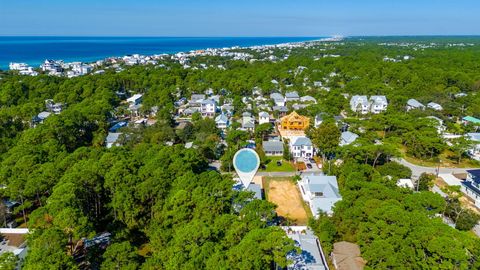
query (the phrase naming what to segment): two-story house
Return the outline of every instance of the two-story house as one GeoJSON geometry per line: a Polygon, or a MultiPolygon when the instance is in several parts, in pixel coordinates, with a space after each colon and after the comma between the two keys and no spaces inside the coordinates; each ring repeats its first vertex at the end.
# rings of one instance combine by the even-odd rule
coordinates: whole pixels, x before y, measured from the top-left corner
{"type": "Polygon", "coordinates": [[[218,129],[223,130],[227,129],[228,128],[230,123],[228,117],[224,114],[222,113],[215,118],[215,122],[218,129]]]}
{"type": "Polygon", "coordinates": [[[308,204],[314,216],[317,218],[319,211],[326,212],[329,216],[333,213],[332,209],[335,203],[342,200],[339,190],[337,181],[336,176],[317,175],[313,175],[305,174],[298,183],[301,193],[302,197],[308,204]]]}
{"type": "Polygon", "coordinates": [[[270,123],[270,117],[269,113],[262,111],[261,113],[260,111],[258,118],[259,116],[259,120],[258,121],[261,126],[261,124],[270,123]]]}
{"type": "Polygon", "coordinates": [[[480,208],[480,169],[475,169],[477,170],[467,170],[467,176],[466,180],[462,182],[461,191],[465,194],[470,198],[474,200],[476,206],[480,208]]]}
{"type": "Polygon", "coordinates": [[[201,113],[203,117],[211,117],[215,116],[216,110],[216,103],[214,100],[208,99],[206,99],[201,101],[201,113]]]}
{"type": "Polygon", "coordinates": [[[278,93],[272,93],[270,96],[270,97],[274,102],[275,106],[277,106],[281,107],[285,106],[285,98],[282,94],[278,93]]]}
{"type": "Polygon", "coordinates": [[[314,148],[312,143],[310,139],[306,137],[297,137],[292,139],[290,142],[290,151],[292,155],[295,159],[306,158],[312,158],[314,155],[314,148]]]}
{"type": "Polygon", "coordinates": [[[387,110],[388,102],[385,96],[371,96],[370,99],[370,109],[371,113],[378,114],[387,110]]]}
{"type": "Polygon", "coordinates": [[[367,96],[365,96],[353,95],[350,101],[350,107],[352,111],[358,113],[362,114],[366,114],[369,112],[370,108],[370,104],[368,100],[367,96]]]}

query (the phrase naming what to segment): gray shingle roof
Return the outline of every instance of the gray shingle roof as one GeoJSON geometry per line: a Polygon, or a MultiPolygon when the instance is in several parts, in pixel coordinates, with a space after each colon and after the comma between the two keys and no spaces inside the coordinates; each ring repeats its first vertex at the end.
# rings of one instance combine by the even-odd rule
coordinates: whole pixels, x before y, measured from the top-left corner
{"type": "Polygon", "coordinates": [[[279,141],[265,141],[262,143],[263,149],[266,152],[283,152],[283,143],[279,141]]]}

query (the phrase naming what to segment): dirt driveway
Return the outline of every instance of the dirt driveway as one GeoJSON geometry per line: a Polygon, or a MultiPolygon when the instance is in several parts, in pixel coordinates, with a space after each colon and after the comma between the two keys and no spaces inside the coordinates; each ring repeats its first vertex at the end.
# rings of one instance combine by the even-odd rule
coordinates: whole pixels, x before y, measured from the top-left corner
{"type": "Polygon", "coordinates": [[[305,209],[303,201],[301,197],[297,186],[288,178],[264,178],[264,186],[266,193],[267,200],[277,205],[276,211],[278,215],[285,218],[290,220],[297,225],[306,225],[308,220],[308,215],[305,209]]]}

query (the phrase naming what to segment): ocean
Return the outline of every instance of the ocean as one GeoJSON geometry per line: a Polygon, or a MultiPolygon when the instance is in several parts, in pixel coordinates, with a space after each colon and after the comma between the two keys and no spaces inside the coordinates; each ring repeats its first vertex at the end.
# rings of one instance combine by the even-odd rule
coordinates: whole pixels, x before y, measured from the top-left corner
{"type": "Polygon", "coordinates": [[[69,62],[77,61],[84,62],[91,62],[114,56],[122,56],[132,54],[138,54],[149,55],[165,53],[174,53],[193,50],[211,48],[220,48],[238,46],[245,47],[259,45],[266,45],[314,40],[319,39],[323,37],[218,37],[0,37],[0,70],[8,70],[9,62],[19,62],[26,63],[34,67],[38,67],[45,59],[62,60],[69,62]]]}

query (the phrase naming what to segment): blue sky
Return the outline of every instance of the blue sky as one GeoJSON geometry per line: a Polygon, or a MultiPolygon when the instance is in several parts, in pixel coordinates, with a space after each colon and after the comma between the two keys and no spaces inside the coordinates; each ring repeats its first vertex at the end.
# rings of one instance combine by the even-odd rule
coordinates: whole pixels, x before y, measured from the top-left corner
{"type": "Polygon", "coordinates": [[[133,1],[119,0],[83,0],[79,1],[61,0],[0,0],[0,35],[21,35],[136,36],[323,36],[336,34],[351,35],[480,35],[480,1],[468,0],[331,0],[244,0],[238,1],[220,0],[137,0],[133,1]]]}

